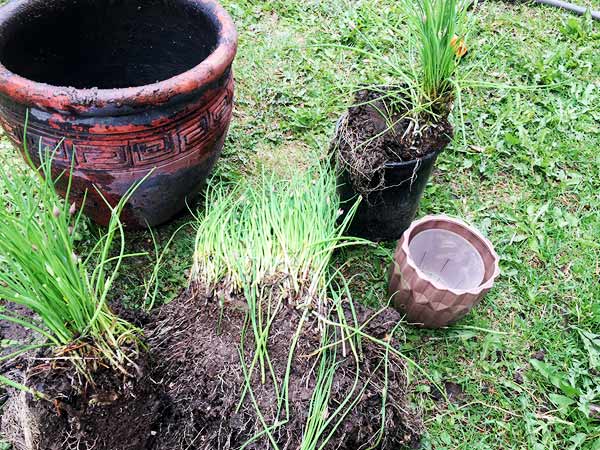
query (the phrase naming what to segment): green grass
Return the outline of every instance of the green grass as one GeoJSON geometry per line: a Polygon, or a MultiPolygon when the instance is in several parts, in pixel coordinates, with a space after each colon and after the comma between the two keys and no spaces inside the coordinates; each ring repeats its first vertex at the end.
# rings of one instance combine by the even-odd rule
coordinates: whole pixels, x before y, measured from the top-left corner
{"type": "MultiPolygon", "coordinates": [[[[282,274],[288,275],[280,282],[291,301],[315,307],[322,306],[313,303],[326,296],[327,272],[335,248],[365,242],[360,240],[342,241],[341,236],[354,208],[344,223],[338,224],[340,203],[336,190],[336,178],[332,169],[319,165],[289,179],[263,174],[257,183],[211,183],[206,192],[207,208],[198,218],[192,273],[192,279],[203,282],[210,287],[215,287],[222,282],[233,292],[246,292],[249,288],[260,289],[263,284],[272,285],[275,278],[282,274]]],[[[258,289],[251,297],[260,296],[258,289]]]]}
{"type": "MultiPolygon", "coordinates": [[[[461,43],[464,39],[465,17],[466,12],[460,1],[454,0],[424,0],[412,1],[407,2],[408,20],[410,35],[410,46],[418,53],[420,66],[415,77],[419,81],[420,103],[429,103],[434,111],[439,111],[441,107],[447,111],[448,106],[454,99],[454,76],[460,61],[461,43]]],[[[405,64],[411,71],[415,71],[411,64],[405,64]]]]}
{"type": "MultiPolygon", "coordinates": [[[[598,373],[591,370],[590,351],[574,327],[600,334],[600,151],[600,25],[548,7],[488,1],[476,8],[467,43],[469,51],[461,62],[460,74],[466,79],[461,94],[465,128],[457,130],[455,141],[438,159],[437,168],[426,191],[419,215],[442,212],[466,218],[489,236],[501,257],[502,275],[494,289],[469,317],[448,330],[428,331],[406,328],[404,350],[430,372],[434,380],[459,384],[464,394],[452,407],[434,399],[430,382],[416,371],[412,376],[416,403],[422,406],[428,429],[424,448],[445,449],[595,449],[600,436],[597,423],[584,416],[586,397],[597,397],[598,373]],[[531,362],[533,354],[543,350],[546,367],[531,362]],[[560,379],[576,386],[569,390],[560,379]]],[[[374,47],[393,62],[401,64],[407,53],[406,18],[401,3],[394,0],[367,1],[309,0],[305,2],[225,0],[224,5],[232,14],[240,30],[240,49],[236,64],[236,113],[217,175],[234,181],[258,175],[264,170],[282,173],[303,169],[326,154],[334,123],[350,101],[350,92],[361,82],[392,82],[381,58],[367,55],[374,47]],[[344,50],[339,46],[353,46],[368,53],[344,50]]],[[[390,244],[340,255],[341,260],[352,259],[348,270],[357,275],[352,286],[358,300],[375,306],[385,301],[390,244]]],[[[195,231],[189,227],[175,239],[162,267],[160,301],[169,301],[186,284],[195,231]]],[[[135,269],[148,266],[148,259],[130,261],[115,293],[127,302],[141,304],[145,288],[135,269]]],[[[148,234],[132,234],[128,252],[152,246],[148,234]]],[[[167,243],[171,233],[190,217],[157,231],[159,244],[167,243]]],[[[599,0],[586,3],[600,9],[599,0]]],[[[2,151],[11,152],[4,140],[2,151]]]]}

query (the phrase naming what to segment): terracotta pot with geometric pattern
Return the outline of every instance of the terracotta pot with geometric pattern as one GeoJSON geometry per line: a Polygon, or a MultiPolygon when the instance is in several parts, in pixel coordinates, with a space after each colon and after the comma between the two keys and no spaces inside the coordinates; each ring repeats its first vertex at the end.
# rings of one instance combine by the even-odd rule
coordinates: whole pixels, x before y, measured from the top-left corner
{"type": "Polygon", "coordinates": [[[426,217],[413,223],[405,232],[398,243],[391,271],[389,293],[393,298],[393,304],[411,323],[428,328],[440,328],[460,320],[483,298],[492,287],[499,274],[499,258],[492,245],[480,232],[460,220],[443,215],[426,217]]]}
{"type": "MultiPolygon", "coordinates": [[[[53,169],[55,175],[73,167],[73,183],[70,196],[80,207],[86,191],[85,213],[98,223],[105,224],[110,220],[110,211],[102,197],[114,205],[132,185],[152,172],[126,205],[122,218],[129,227],[143,227],[166,222],[186,207],[186,199],[197,194],[220,155],[232,115],[234,86],[232,68],[237,46],[237,34],[232,19],[216,0],[15,0],[0,8],[0,124],[17,148],[37,162],[40,148],[54,150],[53,169]]],[[[64,192],[67,177],[62,177],[57,189],[64,192]]]]}

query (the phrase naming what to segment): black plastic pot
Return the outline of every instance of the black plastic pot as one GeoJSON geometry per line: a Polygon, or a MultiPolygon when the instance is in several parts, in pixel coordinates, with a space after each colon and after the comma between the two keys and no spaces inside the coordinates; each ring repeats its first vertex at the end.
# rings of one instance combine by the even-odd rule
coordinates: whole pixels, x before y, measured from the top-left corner
{"type": "MultiPolygon", "coordinates": [[[[363,199],[346,234],[375,241],[392,240],[398,240],[414,219],[423,193],[428,181],[435,162],[442,149],[417,160],[397,163],[386,163],[385,168],[385,187],[381,190],[371,192],[363,199]]],[[[345,212],[349,209],[358,196],[351,183],[348,172],[342,169],[338,174],[338,190],[345,212]]]]}

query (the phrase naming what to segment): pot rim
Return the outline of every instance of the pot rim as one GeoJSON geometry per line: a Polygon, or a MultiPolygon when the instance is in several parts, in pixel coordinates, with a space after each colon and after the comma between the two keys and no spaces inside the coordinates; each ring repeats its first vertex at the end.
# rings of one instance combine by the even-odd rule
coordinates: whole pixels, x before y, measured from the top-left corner
{"type": "Polygon", "coordinates": [[[492,244],[481,232],[464,221],[444,214],[438,215],[428,215],[417,221],[413,221],[411,225],[403,234],[398,246],[406,257],[407,264],[416,272],[420,279],[424,280],[434,286],[437,290],[449,292],[457,296],[467,294],[478,295],[485,291],[491,289],[495,281],[500,274],[499,261],[499,257],[492,244]],[[413,233],[417,227],[432,221],[441,222],[445,222],[461,228],[471,234],[482,243],[493,258],[493,271],[490,277],[478,286],[470,289],[459,289],[451,288],[427,276],[418,266],[413,259],[409,250],[409,244],[413,233]]]}
{"type": "MultiPolygon", "coordinates": [[[[178,96],[190,95],[204,86],[219,80],[232,63],[237,51],[237,31],[232,19],[223,7],[216,0],[186,0],[198,4],[205,11],[210,11],[209,20],[215,22],[218,33],[216,47],[210,55],[196,66],[171,78],[156,83],[133,87],[106,89],[89,88],[81,89],[65,86],[57,86],[27,79],[10,71],[0,61],[0,94],[24,105],[53,110],[85,112],[93,108],[100,109],[116,105],[122,106],[139,107],[166,103],[178,96]]],[[[0,22],[4,22],[15,15],[29,2],[45,3],[45,0],[15,0],[0,8],[0,22]]]]}

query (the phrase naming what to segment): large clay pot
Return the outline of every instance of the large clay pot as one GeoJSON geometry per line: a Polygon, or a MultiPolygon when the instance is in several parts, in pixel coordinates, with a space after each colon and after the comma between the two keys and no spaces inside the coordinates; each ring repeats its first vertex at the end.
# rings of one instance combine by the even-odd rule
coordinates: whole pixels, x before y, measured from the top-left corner
{"type": "Polygon", "coordinates": [[[231,66],[237,49],[237,34],[231,18],[219,4],[211,0],[15,0],[0,9],[0,123],[14,144],[37,160],[40,148],[57,148],[53,163],[56,174],[74,165],[72,198],[81,203],[87,189],[86,212],[96,223],[107,224],[110,212],[95,187],[113,204],[137,181],[153,171],[126,206],[123,218],[128,227],[140,227],[166,222],[186,206],[186,198],[197,194],[220,154],[231,118],[233,105],[233,80],[231,66]]]}

